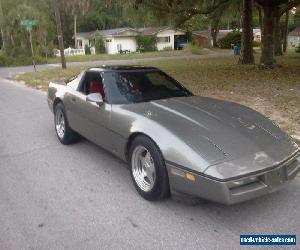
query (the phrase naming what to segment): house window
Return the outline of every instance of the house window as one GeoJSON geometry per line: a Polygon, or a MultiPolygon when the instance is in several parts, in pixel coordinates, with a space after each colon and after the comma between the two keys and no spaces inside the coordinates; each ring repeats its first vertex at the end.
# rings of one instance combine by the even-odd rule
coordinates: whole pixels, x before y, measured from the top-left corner
{"type": "Polygon", "coordinates": [[[112,42],[112,39],[106,39],[106,41],[107,43],[112,42]]]}
{"type": "Polygon", "coordinates": [[[158,43],[170,43],[170,36],[166,36],[168,37],[158,37],[157,40],[158,43]]]}

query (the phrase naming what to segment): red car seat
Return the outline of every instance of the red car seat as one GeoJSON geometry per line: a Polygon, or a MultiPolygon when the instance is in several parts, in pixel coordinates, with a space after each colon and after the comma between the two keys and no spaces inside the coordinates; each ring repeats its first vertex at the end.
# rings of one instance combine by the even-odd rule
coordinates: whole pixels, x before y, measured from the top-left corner
{"type": "Polygon", "coordinates": [[[102,95],[103,101],[105,98],[104,87],[102,82],[101,81],[97,81],[93,80],[94,81],[90,81],[88,91],[89,94],[94,93],[99,93],[102,95]]]}

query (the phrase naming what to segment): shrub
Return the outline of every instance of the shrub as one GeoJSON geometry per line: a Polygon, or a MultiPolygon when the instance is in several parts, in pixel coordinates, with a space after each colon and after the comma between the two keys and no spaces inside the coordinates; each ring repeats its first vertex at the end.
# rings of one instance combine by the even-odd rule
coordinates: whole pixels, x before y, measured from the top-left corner
{"type": "Polygon", "coordinates": [[[200,46],[193,44],[188,44],[183,50],[192,54],[194,54],[198,55],[203,54],[202,46],[201,48],[200,46]]]}
{"type": "Polygon", "coordinates": [[[300,53],[300,42],[297,48],[296,46],[296,51],[295,49],[296,53],[300,53]]]}
{"type": "Polygon", "coordinates": [[[14,59],[10,57],[2,54],[0,54],[0,66],[9,66],[13,65],[14,60],[12,60],[14,59]]]}
{"type": "Polygon", "coordinates": [[[172,51],[174,49],[170,46],[166,46],[168,47],[164,47],[163,50],[164,51],[172,51]]]}
{"type": "Polygon", "coordinates": [[[147,36],[137,36],[136,38],[138,49],[146,52],[155,51],[157,50],[156,45],[156,37],[151,35],[147,36]]]}
{"type": "Polygon", "coordinates": [[[90,47],[87,45],[85,45],[85,53],[86,55],[90,55],[91,53],[90,47]]]}
{"type": "Polygon", "coordinates": [[[253,41],[252,43],[252,47],[260,47],[261,45],[261,43],[256,41],[253,41]]]}
{"type": "Polygon", "coordinates": [[[240,46],[241,44],[241,32],[230,32],[224,37],[218,40],[218,44],[220,48],[226,49],[230,49],[232,45],[232,44],[240,46]]]}
{"type": "Polygon", "coordinates": [[[95,45],[96,54],[99,54],[106,53],[106,50],[104,42],[102,37],[98,35],[98,36],[95,37],[95,42],[94,47],[95,45]]]}
{"type": "MultiPolygon", "coordinates": [[[[2,54],[0,54],[0,66],[17,66],[28,65],[32,65],[33,61],[31,56],[24,55],[20,55],[16,56],[15,57],[2,54]]],[[[46,59],[40,56],[35,56],[35,63],[38,64],[44,64],[46,63],[46,59]]]]}

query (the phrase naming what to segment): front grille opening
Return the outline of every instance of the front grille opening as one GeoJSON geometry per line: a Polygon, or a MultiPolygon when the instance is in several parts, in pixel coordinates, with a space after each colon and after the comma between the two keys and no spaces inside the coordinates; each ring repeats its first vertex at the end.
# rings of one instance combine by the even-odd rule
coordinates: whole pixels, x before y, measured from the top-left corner
{"type": "Polygon", "coordinates": [[[250,192],[252,192],[263,188],[266,186],[259,180],[257,180],[257,181],[245,184],[246,185],[238,186],[230,188],[230,191],[232,195],[237,195],[244,194],[250,192]]]}

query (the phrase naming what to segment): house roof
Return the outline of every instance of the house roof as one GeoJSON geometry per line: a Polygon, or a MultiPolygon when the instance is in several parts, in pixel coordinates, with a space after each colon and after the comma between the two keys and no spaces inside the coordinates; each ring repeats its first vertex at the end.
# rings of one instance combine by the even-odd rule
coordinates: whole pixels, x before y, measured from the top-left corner
{"type": "Polygon", "coordinates": [[[141,34],[142,35],[154,35],[160,32],[171,29],[172,30],[180,31],[184,32],[186,31],[176,28],[175,28],[168,26],[163,26],[159,27],[153,27],[141,28],[137,29],[141,34]]]}
{"type": "Polygon", "coordinates": [[[163,26],[159,27],[155,27],[139,28],[138,31],[143,35],[154,35],[164,30],[170,29],[170,27],[166,26],[163,26]]]}
{"type": "Polygon", "coordinates": [[[119,35],[124,32],[127,31],[135,31],[136,33],[136,30],[132,28],[128,27],[123,27],[125,28],[119,28],[104,30],[99,31],[100,33],[100,35],[104,36],[119,35]]]}
{"type": "Polygon", "coordinates": [[[296,36],[300,37],[300,27],[299,27],[295,29],[288,34],[288,36],[296,36]]]}
{"type": "Polygon", "coordinates": [[[87,39],[94,35],[96,32],[97,31],[91,31],[89,32],[83,32],[77,33],[77,36],[82,37],[87,39]]]}
{"type": "Polygon", "coordinates": [[[200,36],[206,38],[208,38],[208,32],[206,31],[194,31],[193,30],[192,35],[196,36],[200,36]]]}
{"type": "MultiPolygon", "coordinates": [[[[201,36],[207,38],[208,38],[209,35],[208,30],[203,30],[201,31],[194,31],[192,34],[196,36],[201,36]]],[[[229,30],[219,30],[217,37],[219,39],[224,37],[230,32],[232,31],[229,30]]]]}
{"type": "Polygon", "coordinates": [[[77,36],[79,36],[87,39],[92,38],[96,35],[98,34],[102,36],[114,36],[121,35],[121,33],[122,33],[129,30],[138,32],[134,29],[129,27],[122,27],[124,28],[119,28],[103,30],[98,30],[87,32],[83,32],[77,33],[77,36]]]}
{"type": "Polygon", "coordinates": [[[94,37],[94,36],[98,34],[102,36],[122,36],[122,33],[126,31],[131,31],[139,33],[142,35],[154,35],[162,31],[170,29],[174,29],[175,30],[184,32],[183,30],[179,29],[175,29],[171,27],[167,26],[160,26],[162,27],[158,27],[138,28],[138,29],[127,27],[119,28],[103,30],[98,30],[94,31],[77,33],[78,38],[79,37],[82,37],[86,39],[90,39],[94,37]]]}

